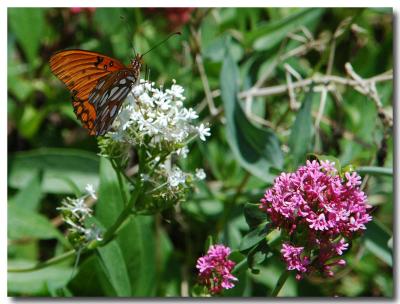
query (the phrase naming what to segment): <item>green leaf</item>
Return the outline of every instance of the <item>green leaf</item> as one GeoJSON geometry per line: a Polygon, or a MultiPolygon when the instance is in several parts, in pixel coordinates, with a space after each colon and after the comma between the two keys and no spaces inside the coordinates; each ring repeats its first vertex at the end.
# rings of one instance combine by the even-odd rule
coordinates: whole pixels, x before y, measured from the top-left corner
{"type": "Polygon", "coordinates": [[[321,8],[308,8],[306,9],[302,9],[298,12],[276,21],[270,22],[258,27],[257,29],[249,33],[245,38],[246,45],[252,44],[256,50],[270,50],[276,46],[286,37],[288,33],[299,29],[300,26],[307,27],[310,31],[321,17],[325,9],[321,8]]]}
{"type": "Polygon", "coordinates": [[[218,62],[222,61],[225,57],[226,47],[227,43],[230,43],[230,48],[229,48],[233,58],[236,60],[240,60],[243,55],[243,49],[235,42],[231,41],[231,37],[226,34],[223,34],[215,39],[205,47],[202,48],[202,53],[204,58],[208,58],[212,61],[218,62]]]}
{"type": "Polygon", "coordinates": [[[249,291],[251,284],[251,283],[246,272],[240,272],[240,273],[236,275],[236,276],[238,280],[234,282],[234,288],[228,289],[223,289],[221,295],[222,299],[225,298],[231,298],[248,297],[252,295],[248,294],[244,294],[249,291]]]}
{"type": "Polygon", "coordinates": [[[229,256],[229,259],[235,262],[236,265],[232,271],[232,273],[243,272],[247,269],[247,262],[246,255],[240,252],[235,250],[234,252],[233,250],[229,256]]]}
{"type": "MultiPolygon", "coordinates": [[[[26,102],[28,98],[35,90],[34,86],[32,86],[32,82],[20,76],[20,75],[12,71],[18,69],[14,66],[9,66],[9,71],[7,77],[8,89],[15,95],[16,99],[22,102],[26,102]]],[[[23,112],[17,113],[26,116],[30,113],[24,113],[29,111],[34,113],[34,107],[28,107],[28,104],[23,110],[23,112]]],[[[11,106],[16,107],[16,102],[12,99],[14,101],[10,103],[11,106]]],[[[14,113],[22,110],[19,108],[14,108],[14,113]]],[[[23,127],[19,124],[19,128],[23,127]]],[[[25,130],[19,129],[22,131],[29,131],[25,130]]],[[[20,118],[26,120],[26,117],[24,118],[20,118]]],[[[36,110],[36,114],[38,114],[36,110]]]]}
{"type": "MultiPolygon", "coordinates": [[[[119,187],[117,174],[114,170],[109,160],[102,157],[100,159],[100,183],[98,192],[99,198],[96,208],[96,217],[103,227],[108,228],[114,224],[124,207],[124,203],[121,192],[119,187]]],[[[123,253],[118,242],[114,240],[103,248],[98,249],[98,261],[109,282],[115,291],[116,295],[121,296],[132,296],[131,284],[125,259],[124,258],[123,253]]]]}
{"type": "MultiPolygon", "coordinates": [[[[271,261],[266,265],[259,265],[260,273],[256,274],[251,273],[250,276],[256,283],[261,284],[270,289],[270,293],[276,285],[278,281],[280,276],[284,270],[286,265],[283,264],[279,255],[277,256],[271,257],[271,261]]],[[[297,296],[297,289],[299,285],[299,281],[295,280],[294,275],[290,275],[279,293],[279,297],[293,297],[297,296]]]]}
{"type": "Polygon", "coordinates": [[[37,210],[41,199],[43,195],[42,196],[41,183],[41,177],[39,172],[35,172],[35,173],[25,187],[20,190],[12,199],[11,202],[21,208],[32,211],[37,210]]]}
{"type": "Polygon", "coordinates": [[[121,249],[117,241],[112,241],[105,246],[97,248],[97,251],[99,262],[110,283],[113,287],[115,291],[117,296],[122,297],[128,297],[132,295],[131,286],[127,268],[121,249]]]}
{"type": "MultiPolygon", "coordinates": [[[[94,20],[98,29],[105,34],[110,37],[109,41],[111,44],[113,52],[116,56],[122,58],[128,56],[128,49],[130,53],[133,50],[129,50],[129,39],[134,39],[128,31],[128,27],[125,25],[129,24],[130,20],[126,19],[127,24],[122,20],[121,21],[121,16],[127,17],[122,9],[123,8],[97,8],[94,16],[94,20]],[[109,22],[105,23],[104,20],[109,20],[109,22]]],[[[136,39],[135,44],[136,51],[140,51],[138,48],[138,43],[136,39]]]]}
{"type": "MultiPolygon", "coordinates": [[[[97,297],[105,295],[105,292],[101,285],[103,281],[101,279],[105,276],[100,265],[99,264],[99,260],[96,255],[92,255],[86,259],[79,265],[78,272],[70,282],[69,281],[68,287],[75,295],[84,296],[97,296],[97,297]]],[[[115,296],[115,294],[110,285],[107,291],[110,292],[106,295],[115,296]]],[[[103,280],[109,284],[109,282],[105,279],[103,280]]]]}
{"type": "Polygon", "coordinates": [[[45,22],[44,9],[40,8],[8,8],[8,17],[11,32],[16,36],[18,42],[21,46],[31,65],[34,65],[41,41],[42,41],[43,34],[45,27],[45,22]]]}
{"type": "Polygon", "coordinates": [[[225,53],[225,50],[226,42],[228,38],[226,35],[221,35],[223,36],[217,37],[213,40],[206,46],[202,48],[202,53],[204,57],[204,58],[208,58],[213,61],[222,61],[224,57],[225,53]]]}
{"type": "Polygon", "coordinates": [[[28,105],[24,107],[22,116],[21,118],[18,122],[18,129],[19,131],[23,136],[24,137],[28,139],[32,139],[37,133],[39,129],[41,124],[46,117],[48,113],[47,114],[47,109],[41,109],[39,110],[30,105],[28,105]]]}
{"type": "Polygon", "coordinates": [[[114,223],[118,216],[124,208],[124,203],[121,191],[119,187],[117,174],[114,170],[109,160],[101,156],[100,161],[100,181],[98,193],[99,195],[98,203],[96,205],[96,215],[97,219],[101,222],[104,227],[108,228],[114,223]]]}
{"type": "Polygon", "coordinates": [[[129,274],[132,288],[132,296],[139,297],[146,297],[155,296],[157,284],[163,284],[163,282],[158,282],[159,274],[157,270],[161,271],[161,262],[167,252],[161,250],[157,251],[155,242],[156,238],[154,231],[154,224],[153,217],[145,216],[136,216],[130,220],[128,224],[121,231],[118,236],[117,240],[122,250],[129,274]]]}
{"type": "Polygon", "coordinates": [[[247,261],[246,256],[241,253],[237,251],[233,251],[228,258],[236,263],[235,267],[233,270],[233,275],[239,280],[234,282],[236,287],[227,290],[223,290],[222,295],[225,297],[236,297],[243,296],[249,282],[247,278],[247,261]]]}
{"type": "Polygon", "coordinates": [[[367,227],[364,238],[365,238],[365,245],[371,252],[388,265],[392,267],[393,263],[392,252],[391,248],[388,245],[391,235],[388,229],[381,223],[376,219],[375,219],[366,225],[367,227]]]}
{"type": "Polygon", "coordinates": [[[9,186],[20,189],[26,187],[33,177],[41,171],[43,172],[42,191],[50,193],[74,193],[74,189],[65,181],[66,177],[80,187],[82,192],[87,184],[92,184],[96,187],[98,183],[98,158],[95,154],[84,151],[78,150],[55,148],[42,148],[44,149],[34,150],[26,152],[18,152],[12,155],[9,159],[8,182],[9,186]]]}
{"type": "MultiPolygon", "coordinates": [[[[125,262],[129,277],[131,290],[131,296],[150,296],[154,294],[156,277],[155,268],[155,248],[152,224],[152,218],[141,216],[131,217],[119,232],[116,239],[121,250],[123,258],[125,262]]],[[[96,218],[106,227],[110,227],[115,221],[124,208],[124,204],[118,182],[116,174],[109,161],[105,158],[101,158],[100,163],[100,175],[99,198],[96,208],[96,218]]]]}
{"type": "Polygon", "coordinates": [[[68,243],[61,233],[55,228],[47,218],[42,215],[30,210],[17,205],[9,204],[8,207],[8,235],[10,239],[34,238],[37,239],[52,239],[56,238],[65,244],[69,244],[68,243]]]}
{"type": "Polygon", "coordinates": [[[393,177],[393,168],[386,167],[366,166],[360,166],[362,167],[357,167],[355,170],[361,175],[370,174],[368,175],[381,176],[388,176],[393,177]]]}
{"type": "Polygon", "coordinates": [[[311,115],[312,103],[314,93],[311,88],[306,96],[298,113],[297,113],[295,121],[291,129],[291,132],[288,144],[293,161],[293,166],[297,167],[299,163],[304,162],[305,155],[310,149],[312,141],[313,135],[313,128],[312,119],[311,115]]]}
{"type": "Polygon", "coordinates": [[[272,167],[281,168],[283,161],[282,152],[279,145],[279,142],[274,132],[269,128],[259,128],[249,122],[242,109],[237,98],[239,74],[237,65],[228,51],[225,58],[220,76],[221,88],[221,92],[227,123],[227,140],[236,158],[246,170],[263,180],[269,182],[273,182],[273,177],[269,171],[272,167]]]}
{"type": "Polygon", "coordinates": [[[198,218],[204,221],[214,217],[218,217],[223,211],[223,204],[221,201],[213,199],[203,199],[201,200],[193,200],[189,201],[184,204],[183,208],[185,212],[189,213],[198,218]]]}
{"type": "Polygon", "coordinates": [[[242,251],[247,250],[260,242],[265,239],[267,235],[269,232],[269,225],[267,224],[262,224],[252,230],[244,236],[241,242],[239,247],[241,252],[242,251]]]}
{"type": "Polygon", "coordinates": [[[206,240],[204,248],[204,252],[207,252],[208,250],[214,243],[212,235],[209,235],[206,240]]]}
{"type": "Polygon", "coordinates": [[[260,204],[258,204],[246,203],[244,207],[244,214],[246,221],[250,228],[254,228],[262,223],[266,223],[267,219],[267,216],[265,212],[260,209],[260,204]]]}
{"type": "MultiPolygon", "coordinates": [[[[29,272],[13,273],[8,273],[7,278],[7,284],[9,296],[12,293],[25,296],[48,296],[48,287],[51,283],[52,288],[63,288],[68,282],[72,273],[72,268],[66,267],[67,266],[54,265],[43,269],[29,272]]],[[[34,262],[18,260],[19,261],[10,261],[8,266],[12,268],[23,268],[33,266],[34,262]]]]}
{"type": "Polygon", "coordinates": [[[200,297],[205,297],[210,296],[210,295],[207,289],[204,285],[195,284],[191,289],[191,297],[195,297],[193,298],[200,297]]]}
{"type": "Polygon", "coordinates": [[[252,270],[254,274],[255,266],[260,264],[265,261],[267,257],[272,255],[273,254],[269,252],[269,247],[266,241],[262,241],[264,242],[261,242],[256,246],[250,250],[247,256],[247,262],[250,269],[252,269],[252,270]]]}

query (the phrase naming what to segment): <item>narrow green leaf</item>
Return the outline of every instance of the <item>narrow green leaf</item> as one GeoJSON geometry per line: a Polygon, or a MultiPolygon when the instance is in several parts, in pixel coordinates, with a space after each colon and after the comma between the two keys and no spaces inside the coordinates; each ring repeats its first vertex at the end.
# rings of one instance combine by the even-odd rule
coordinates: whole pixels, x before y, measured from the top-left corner
{"type": "Polygon", "coordinates": [[[18,123],[18,129],[21,134],[24,138],[31,139],[36,135],[39,130],[40,126],[47,115],[47,109],[37,109],[31,105],[26,105],[23,110],[22,115],[18,123]]]}
{"type": "Polygon", "coordinates": [[[246,221],[250,228],[253,228],[257,226],[262,223],[266,222],[267,220],[267,216],[265,212],[260,209],[260,205],[256,204],[246,203],[244,207],[244,214],[246,221]]]}
{"type": "Polygon", "coordinates": [[[269,247],[266,241],[262,242],[260,242],[257,246],[253,247],[249,252],[247,256],[247,262],[250,269],[255,270],[255,266],[260,264],[265,261],[265,259],[269,256],[267,255],[272,255],[269,251],[269,247]]]}
{"type": "Polygon", "coordinates": [[[122,196],[121,191],[119,187],[117,174],[114,170],[109,160],[103,157],[100,160],[100,181],[98,193],[99,195],[98,203],[96,205],[96,218],[107,228],[113,224],[123,209],[124,207],[124,202],[122,196]]]}
{"type": "Polygon", "coordinates": [[[244,168],[262,180],[269,182],[273,182],[273,176],[269,172],[272,167],[280,168],[283,163],[282,152],[280,148],[279,142],[274,132],[269,128],[259,128],[249,122],[242,109],[237,98],[239,75],[237,64],[235,63],[228,50],[227,52],[220,75],[221,88],[221,92],[227,123],[227,140],[236,158],[244,168]]]}
{"type": "Polygon", "coordinates": [[[312,102],[314,93],[311,89],[307,94],[298,113],[297,113],[295,121],[291,129],[290,137],[288,143],[290,149],[290,153],[293,158],[293,164],[296,168],[300,162],[304,161],[305,155],[310,149],[311,143],[313,136],[313,127],[311,114],[312,102]]]}
{"type": "MultiPolygon", "coordinates": [[[[7,282],[8,292],[25,296],[48,296],[48,287],[50,283],[53,288],[62,288],[67,284],[72,273],[72,268],[58,265],[54,265],[43,269],[30,272],[12,273],[8,273],[7,278],[7,282]]],[[[33,262],[19,260],[17,261],[10,261],[8,266],[14,268],[25,268],[33,265],[33,262]]]]}
{"type": "Polygon", "coordinates": [[[18,206],[27,210],[33,211],[38,209],[39,204],[42,197],[41,182],[41,176],[38,171],[33,173],[35,173],[25,187],[20,190],[12,199],[12,203],[18,206]]]}
{"type": "Polygon", "coordinates": [[[41,8],[8,8],[8,18],[11,30],[15,35],[24,52],[32,66],[34,65],[35,61],[43,35],[45,28],[45,17],[44,15],[45,11],[41,8]]]}
{"type": "Polygon", "coordinates": [[[241,242],[239,247],[241,252],[242,251],[247,250],[260,242],[265,239],[267,235],[269,232],[269,228],[268,224],[262,224],[252,230],[244,236],[241,242]]]}
{"type": "Polygon", "coordinates": [[[228,258],[236,263],[235,267],[233,271],[233,275],[238,279],[235,283],[235,287],[227,290],[223,290],[222,295],[225,297],[235,297],[244,296],[244,291],[248,288],[249,282],[247,278],[247,261],[246,256],[237,251],[233,251],[228,258]]]}
{"type": "Polygon", "coordinates": [[[37,239],[52,239],[56,238],[65,244],[68,243],[61,233],[56,229],[46,217],[31,210],[12,204],[8,206],[8,235],[10,239],[34,238],[37,239]]]}
{"type": "Polygon", "coordinates": [[[97,251],[100,264],[110,283],[113,287],[115,291],[117,296],[122,297],[128,297],[132,295],[131,286],[127,268],[121,249],[117,241],[112,241],[105,246],[97,248],[97,251]]]}
{"type": "MultiPolygon", "coordinates": [[[[98,297],[106,295],[105,290],[103,290],[102,281],[101,279],[104,278],[104,280],[109,285],[109,281],[105,279],[105,275],[99,263],[99,259],[96,255],[92,255],[80,263],[78,270],[73,279],[69,282],[68,287],[72,292],[76,295],[87,297],[93,297],[97,296],[98,297]]],[[[106,290],[110,292],[107,295],[115,296],[115,292],[111,286],[106,290]]]]}
{"type": "Polygon", "coordinates": [[[388,241],[387,245],[392,251],[393,249],[393,235],[388,241]]]}
{"type": "Polygon", "coordinates": [[[267,23],[251,32],[245,37],[246,46],[252,44],[256,50],[270,50],[276,46],[286,37],[288,33],[298,30],[300,26],[304,26],[311,30],[321,17],[325,9],[321,8],[305,8],[285,18],[279,19],[275,21],[267,23]]]}
{"type": "Polygon", "coordinates": [[[392,267],[393,263],[392,252],[391,248],[388,245],[391,235],[388,229],[381,223],[376,219],[367,224],[367,228],[365,234],[365,244],[368,249],[380,259],[388,265],[392,267]]]}
{"type": "Polygon", "coordinates": [[[155,242],[156,238],[154,230],[154,224],[153,217],[147,216],[136,216],[134,219],[133,217],[120,233],[117,240],[122,250],[123,254],[128,270],[131,282],[133,296],[138,297],[146,297],[155,296],[158,278],[158,274],[157,270],[161,270],[161,263],[165,253],[167,252],[157,251],[155,242]]]}
{"type": "Polygon", "coordinates": [[[26,152],[17,152],[9,157],[8,169],[8,183],[10,187],[21,189],[27,186],[32,179],[38,172],[43,171],[42,191],[50,193],[69,193],[74,194],[74,190],[69,183],[65,181],[66,178],[73,181],[79,186],[81,191],[84,191],[85,186],[89,183],[95,186],[98,184],[98,169],[99,163],[98,158],[94,153],[78,150],[55,148],[45,148],[37,150],[33,150],[26,152]]]}
{"type": "Polygon", "coordinates": [[[206,240],[204,250],[204,252],[207,252],[208,250],[214,243],[212,235],[209,235],[206,240]]]}
{"type": "Polygon", "coordinates": [[[388,176],[393,177],[393,168],[386,167],[366,166],[360,166],[362,167],[357,167],[355,170],[361,175],[363,175],[368,174],[377,176],[381,175],[384,176],[388,176]]]}

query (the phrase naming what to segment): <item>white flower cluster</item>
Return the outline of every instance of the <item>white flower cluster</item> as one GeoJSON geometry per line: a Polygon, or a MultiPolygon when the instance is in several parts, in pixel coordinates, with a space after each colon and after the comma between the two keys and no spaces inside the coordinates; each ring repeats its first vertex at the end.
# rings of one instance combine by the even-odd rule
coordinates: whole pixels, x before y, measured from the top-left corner
{"type": "Polygon", "coordinates": [[[191,108],[187,109],[182,105],[185,98],[183,95],[184,89],[173,80],[173,84],[170,89],[156,88],[155,84],[141,79],[138,85],[134,86],[123,106],[113,125],[116,131],[111,133],[111,138],[117,141],[126,141],[130,142],[132,138],[132,133],[136,143],[142,143],[145,136],[151,138],[150,144],[155,145],[166,143],[167,144],[184,144],[193,137],[198,136],[201,140],[206,141],[206,136],[210,136],[210,129],[203,124],[195,125],[194,120],[198,118],[198,114],[191,108]]]}
{"type": "MultiPolygon", "coordinates": [[[[176,166],[169,172],[168,177],[168,181],[169,187],[174,188],[180,185],[180,184],[184,185],[186,181],[189,177],[190,177],[194,178],[192,174],[183,172],[179,167],[176,166]]],[[[206,174],[202,168],[197,168],[194,177],[197,180],[203,180],[206,178],[206,174]]]]}
{"type": "Polygon", "coordinates": [[[152,189],[145,193],[151,194],[151,199],[147,201],[147,206],[167,206],[177,202],[185,193],[185,189],[190,188],[195,180],[205,179],[206,175],[203,169],[196,169],[195,173],[183,172],[176,163],[179,158],[186,158],[189,153],[188,145],[193,139],[198,138],[203,141],[211,135],[209,127],[203,123],[195,123],[199,116],[195,110],[184,106],[185,97],[183,87],[177,84],[175,79],[170,87],[156,87],[154,83],[142,79],[134,86],[124,102],[113,124],[112,129],[100,142],[100,146],[102,155],[126,162],[129,157],[129,146],[135,146],[136,150],[141,153],[143,167],[139,176],[146,186],[151,185],[152,189]]]}
{"type": "Polygon", "coordinates": [[[62,211],[63,218],[66,224],[70,226],[69,230],[73,233],[80,235],[84,238],[85,242],[89,242],[93,240],[101,241],[101,233],[99,229],[93,225],[87,229],[84,224],[86,219],[92,217],[92,209],[88,207],[84,200],[89,197],[89,196],[96,200],[97,198],[93,185],[88,184],[85,189],[87,194],[81,197],[74,199],[68,197],[62,201],[62,206],[56,209],[62,211]]]}

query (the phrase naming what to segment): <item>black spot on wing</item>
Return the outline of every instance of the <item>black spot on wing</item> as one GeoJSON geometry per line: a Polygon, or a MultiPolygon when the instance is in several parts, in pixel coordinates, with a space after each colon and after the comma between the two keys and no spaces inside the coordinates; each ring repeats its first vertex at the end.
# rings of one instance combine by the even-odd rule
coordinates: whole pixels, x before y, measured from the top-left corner
{"type": "Polygon", "coordinates": [[[99,56],[98,55],[96,59],[98,60],[94,63],[94,66],[97,68],[100,63],[104,61],[104,57],[99,56]]]}

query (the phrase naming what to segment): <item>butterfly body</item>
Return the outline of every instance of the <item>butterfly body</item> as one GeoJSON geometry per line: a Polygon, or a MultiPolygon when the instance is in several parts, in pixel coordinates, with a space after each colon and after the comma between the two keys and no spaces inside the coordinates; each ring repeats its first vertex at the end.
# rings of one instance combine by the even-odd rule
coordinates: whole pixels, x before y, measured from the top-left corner
{"type": "Polygon", "coordinates": [[[110,128],[118,113],[123,101],[130,92],[132,87],[137,84],[140,74],[140,70],[142,62],[142,56],[138,54],[132,61],[130,65],[126,66],[116,59],[104,55],[99,53],[81,50],[66,50],[54,53],[50,59],[50,67],[52,71],[67,87],[71,92],[74,111],[77,117],[90,134],[95,136],[104,135],[110,128]]]}

